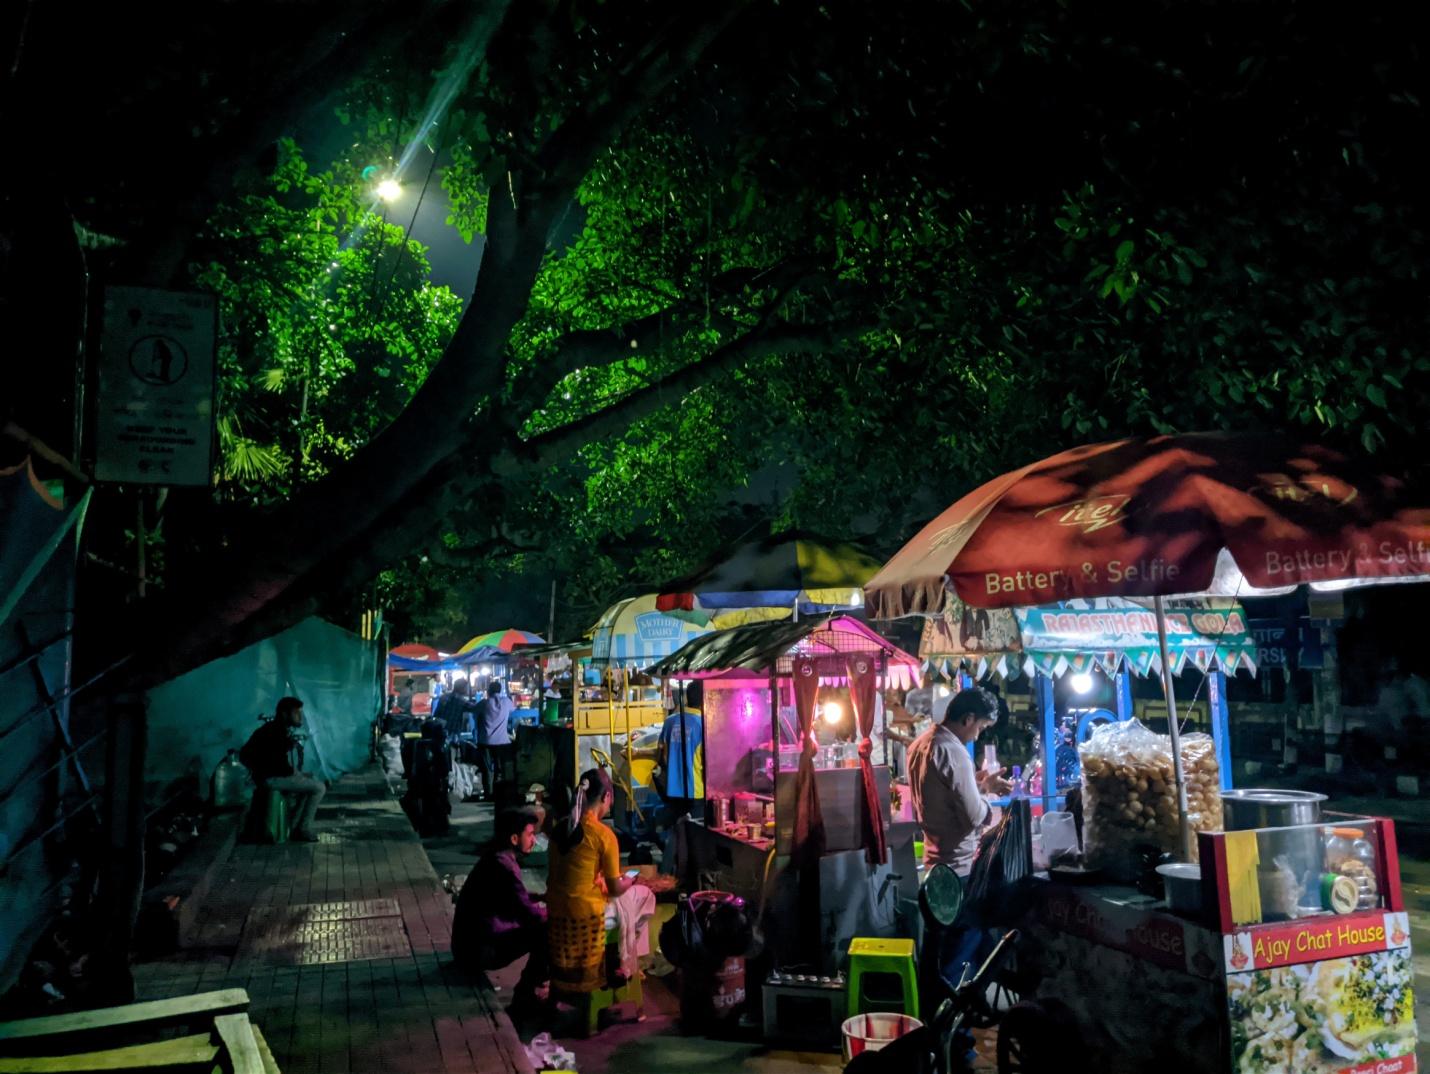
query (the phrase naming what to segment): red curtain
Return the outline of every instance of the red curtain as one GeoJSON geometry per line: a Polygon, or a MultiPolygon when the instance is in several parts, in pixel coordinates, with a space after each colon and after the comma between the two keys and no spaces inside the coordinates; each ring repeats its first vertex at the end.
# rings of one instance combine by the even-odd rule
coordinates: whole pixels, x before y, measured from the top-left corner
{"type": "Polygon", "coordinates": [[[796,783],[795,806],[791,852],[792,865],[816,863],[826,850],[825,831],[815,778],[814,762],[817,746],[813,731],[816,701],[819,687],[819,675],[815,662],[806,656],[793,659],[793,684],[801,747],[796,783]]]}
{"type": "Polygon", "coordinates": [[[871,864],[883,864],[887,858],[885,833],[877,786],[872,765],[872,734],[875,722],[877,671],[873,656],[865,654],[850,654],[846,659],[846,664],[854,713],[860,737],[858,752],[863,779],[864,793],[861,805],[861,832],[867,860],[871,864]]]}

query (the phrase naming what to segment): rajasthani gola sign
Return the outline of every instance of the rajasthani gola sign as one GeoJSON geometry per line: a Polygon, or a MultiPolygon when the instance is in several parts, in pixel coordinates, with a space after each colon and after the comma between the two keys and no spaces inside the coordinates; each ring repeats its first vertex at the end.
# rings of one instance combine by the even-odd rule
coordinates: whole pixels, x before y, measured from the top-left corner
{"type": "MultiPolygon", "coordinates": [[[[1126,599],[1102,598],[1015,610],[1024,650],[1039,670],[1054,674],[1067,668],[1082,670],[1093,663],[1111,672],[1123,661],[1141,675],[1161,665],[1155,612],[1126,599]]],[[[1165,613],[1167,645],[1174,672],[1180,672],[1189,662],[1204,671],[1214,665],[1231,674],[1242,667],[1255,672],[1257,665],[1257,646],[1241,607],[1232,601],[1207,599],[1170,602],[1165,613]]]]}

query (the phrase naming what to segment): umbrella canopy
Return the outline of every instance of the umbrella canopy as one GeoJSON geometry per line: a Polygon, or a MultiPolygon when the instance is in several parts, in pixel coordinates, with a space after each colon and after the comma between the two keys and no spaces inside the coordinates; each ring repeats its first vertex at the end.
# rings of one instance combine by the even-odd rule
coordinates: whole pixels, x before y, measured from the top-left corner
{"type": "Polygon", "coordinates": [[[490,632],[471,638],[457,651],[456,656],[466,656],[479,649],[490,649],[509,654],[516,646],[542,644],[545,640],[536,634],[512,628],[507,629],[490,632]]]}
{"type": "Polygon", "coordinates": [[[950,584],[964,602],[979,608],[1025,606],[1075,598],[1201,594],[1245,595],[1297,585],[1423,579],[1430,575],[1430,495],[1332,449],[1259,433],[1202,433],[1120,441],[1069,450],[996,478],[967,495],[926,526],[865,587],[869,615],[877,619],[939,612],[950,584]]]}
{"type": "Polygon", "coordinates": [[[656,609],[656,595],[652,594],[620,601],[608,608],[592,630],[592,658],[595,663],[617,665],[633,664],[641,666],[670,655],[694,638],[710,632],[713,628],[708,617],[699,612],[679,612],[674,614],[656,609]]]}
{"type": "Polygon", "coordinates": [[[663,586],[656,606],[661,610],[701,608],[710,609],[765,607],[790,607],[797,601],[824,608],[862,605],[861,586],[879,571],[879,561],[854,543],[826,539],[795,531],[738,544],[693,573],[663,586]]]}
{"type": "Polygon", "coordinates": [[[1128,440],[1073,449],[996,478],[961,499],[917,534],[865,587],[869,613],[877,619],[939,612],[950,588],[969,606],[993,608],[1049,603],[1066,599],[1123,596],[1152,597],[1180,817],[1181,852],[1189,860],[1191,841],[1164,596],[1282,589],[1298,585],[1430,579],[1430,495],[1334,450],[1263,433],[1203,433],[1128,440]]]}
{"type": "Polygon", "coordinates": [[[760,622],[711,633],[695,639],[647,670],[654,675],[686,679],[723,679],[739,681],[753,677],[762,678],[771,672],[784,676],[792,674],[791,657],[798,655],[815,659],[822,684],[848,684],[844,657],[859,653],[884,655],[889,684],[907,688],[917,685],[919,661],[862,623],[845,615],[792,622],[778,621],[760,622]]]}
{"type": "Polygon", "coordinates": [[[441,654],[433,647],[418,643],[408,643],[394,647],[388,655],[411,661],[425,661],[436,662],[442,659],[441,654]]]}

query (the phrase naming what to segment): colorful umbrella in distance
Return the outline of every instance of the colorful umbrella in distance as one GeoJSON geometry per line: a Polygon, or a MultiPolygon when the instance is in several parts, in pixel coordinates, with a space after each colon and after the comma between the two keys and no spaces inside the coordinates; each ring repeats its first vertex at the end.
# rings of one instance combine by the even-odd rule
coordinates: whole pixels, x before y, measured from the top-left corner
{"type": "Polygon", "coordinates": [[[703,567],[662,587],[656,605],[661,610],[701,608],[712,609],[767,607],[791,607],[796,601],[826,607],[848,607],[862,604],[861,586],[879,571],[880,561],[852,542],[829,540],[799,530],[740,543],[723,551],[703,567]]]}
{"type": "Polygon", "coordinates": [[[542,644],[544,639],[533,633],[511,628],[480,634],[466,642],[455,655],[462,656],[481,648],[490,648],[509,654],[517,645],[542,644]]]}
{"type": "Polygon", "coordinates": [[[391,649],[389,655],[408,660],[437,661],[442,659],[441,654],[433,647],[418,643],[407,643],[391,649]]]}

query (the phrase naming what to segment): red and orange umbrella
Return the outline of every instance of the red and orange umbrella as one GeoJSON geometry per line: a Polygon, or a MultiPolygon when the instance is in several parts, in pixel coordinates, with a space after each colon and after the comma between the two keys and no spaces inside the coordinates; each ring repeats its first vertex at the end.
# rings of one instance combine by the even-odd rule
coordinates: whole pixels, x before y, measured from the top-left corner
{"type": "Polygon", "coordinates": [[[1165,638],[1164,596],[1190,594],[1247,595],[1308,584],[1331,587],[1430,579],[1430,492],[1322,445],[1299,443],[1268,433],[1200,433],[1127,440],[1072,449],[994,479],[960,499],[913,538],[865,586],[867,612],[875,619],[938,613],[950,588],[969,606],[988,608],[1034,605],[1076,598],[1153,597],[1156,608],[1184,855],[1191,851],[1172,676],[1165,638]]]}
{"type": "Polygon", "coordinates": [[[968,494],[927,525],[866,584],[866,606],[873,619],[936,613],[950,585],[964,602],[975,607],[1027,606],[1075,598],[1223,593],[1240,584],[1241,595],[1303,584],[1341,585],[1430,578],[1430,494],[1332,449],[1260,433],[1200,433],[1120,441],[1069,450],[996,478],[968,494]]]}

